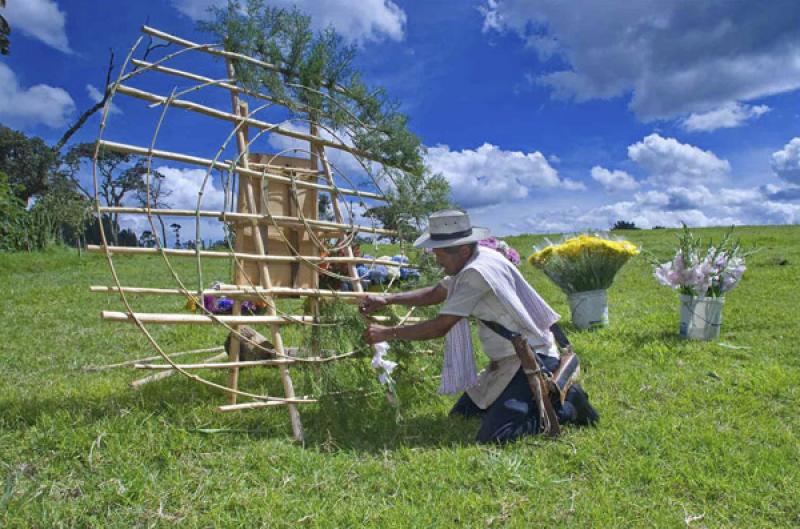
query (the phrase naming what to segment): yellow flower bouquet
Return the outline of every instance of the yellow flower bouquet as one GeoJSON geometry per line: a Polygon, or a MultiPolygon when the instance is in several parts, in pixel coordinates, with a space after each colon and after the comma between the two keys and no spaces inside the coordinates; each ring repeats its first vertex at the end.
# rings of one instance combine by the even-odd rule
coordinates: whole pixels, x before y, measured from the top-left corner
{"type": "Polygon", "coordinates": [[[582,234],[557,243],[547,241],[545,245],[535,248],[535,252],[528,258],[528,262],[540,269],[564,292],[568,295],[573,315],[573,321],[579,329],[608,325],[606,291],[611,285],[617,273],[628,260],[639,253],[637,246],[626,240],[615,240],[599,235],[582,234]]]}

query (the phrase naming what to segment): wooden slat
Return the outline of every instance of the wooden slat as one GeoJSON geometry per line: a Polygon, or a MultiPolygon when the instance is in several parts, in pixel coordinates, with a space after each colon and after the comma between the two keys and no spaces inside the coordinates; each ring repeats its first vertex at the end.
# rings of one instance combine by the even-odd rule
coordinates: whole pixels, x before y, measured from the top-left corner
{"type": "MultiPolygon", "coordinates": [[[[299,321],[310,323],[315,319],[310,316],[269,316],[261,315],[245,316],[221,315],[213,317],[195,314],[155,313],[134,313],[138,320],[146,324],[213,324],[217,321],[230,325],[249,325],[268,324],[272,325],[293,324],[299,321]]],[[[113,311],[102,311],[102,319],[107,321],[126,322],[134,322],[128,313],[113,311]]]]}
{"type": "MultiPolygon", "coordinates": [[[[219,315],[212,317],[207,315],[172,313],[133,313],[138,320],[146,324],[212,324],[218,321],[227,325],[258,325],[262,324],[273,325],[284,325],[295,324],[299,322],[308,323],[314,322],[315,318],[311,316],[301,315],[284,316],[254,315],[250,316],[242,315],[219,315]]],[[[128,313],[116,311],[102,311],[101,316],[103,320],[117,322],[133,322],[134,320],[128,313]]],[[[370,316],[371,319],[377,322],[384,322],[389,321],[390,317],[382,316],[370,316]]],[[[419,318],[409,318],[405,321],[419,321],[419,318]]]]}
{"type": "Polygon", "coordinates": [[[271,359],[269,360],[259,360],[231,362],[206,362],[190,364],[177,364],[174,366],[167,364],[153,364],[141,363],[133,365],[136,369],[155,370],[170,370],[181,369],[185,370],[202,369],[229,369],[233,367],[243,368],[244,367],[267,366],[284,365],[298,363],[293,359],[271,359]]]}
{"type": "Polygon", "coordinates": [[[214,79],[190,72],[173,68],[136,59],[132,59],[132,63],[137,67],[154,71],[194,81],[205,84],[210,84],[231,91],[244,94],[267,101],[273,102],[277,102],[276,98],[269,95],[249,90],[223,80],[214,79]]]}
{"type": "MultiPolygon", "coordinates": [[[[242,54],[218,49],[210,45],[202,45],[176,36],[145,25],[141,27],[142,32],[158,38],[165,41],[187,48],[193,48],[199,51],[226,58],[243,61],[268,69],[290,75],[297,76],[297,73],[280,66],[276,65],[242,54]]],[[[348,93],[340,86],[333,86],[332,89],[338,92],[346,95],[348,93]]]]}
{"type": "MultiPolygon", "coordinates": [[[[231,220],[242,221],[255,219],[262,223],[271,225],[273,221],[280,226],[299,227],[306,227],[300,217],[294,217],[275,215],[239,213],[202,210],[165,209],[132,207],[114,207],[102,206],[98,209],[102,212],[129,214],[147,214],[159,216],[175,216],[196,217],[194,216],[217,218],[221,220],[231,220]]],[[[362,232],[393,236],[399,235],[396,231],[351,224],[306,219],[306,223],[316,230],[338,233],[362,232]]]]}
{"type": "MultiPolygon", "coordinates": [[[[164,254],[177,257],[196,257],[224,259],[236,258],[236,259],[262,262],[287,263],[299,262],[318,263],[350,263],[373,264],[391,266],[399,266],[403,268],[416,268],[416,266],[397,263],[389,260],[372,259],[361,257],[332,257],[263,255],[234,252],[221,252],[205,250],[195,250],[160,248],[151,248],[116,246],[107,246],[108,250],[115,254],[146,255],[153,255],[164,254]]],[[[104,253],[106,247],[97,245],[87,245],[87,251],[95,253],[104,253]]]]}
{"type": "MultiPolygon", "coordinates": [[[[285,405],[289,403],[282,401],[262,401],[260,402],[254,402],[242,403],[218,406],[215,410],[222,412],[247,410],[248,409],[258,409],[266,407],[285,405]]],[[[293,399],[290,404],[295,404],[314,403],[318,401],[315,399],[293,399]]]]}
{"type": "MultiPolygon", "coordinates": [[[[130,387],[137,388],[149,383],[171,377],[173,375],[177,373],[177,371],[172,370],[170,371],[165,371],[144,377],[133,381],[129,383],[130,387]]],[[[224,352],[206,359],[205,362],[213,362],[222,359],[228,355],[224,352]]]]}
{"type": "MultiPolygon", "coordinates": [[[[301,140],[317,142],[325,146],[349,153],[359,157],[381,163],[381,160],[376,160],[367,153],[356,148],[334,141],[281,127],[276,124],[271,123],[249,117],[238,118],[236,115],[197,103],[180,99],[174,99],[168,102],[173,107],[191,111],[217,119],[234,123],[244,121],[248,126],[271,133],[277,134],[301,140]]],[[[116,92],[156,104],[166,104],[170,98],[125,85],[119,85],[116,92]]]]}
{"type": "MultiPolygon", "coordinates": [[[[321,289],[297,289],[286,287],[274,287],[270,289],[262,288],[228,288],[224,287],[219,290],[215,289],[202,290],[201,295],[225,296],[232,298],[238,297],[245,299],[257,298],[262,296],[283,297],[295,297],[299,296],[317,298],[340,298],[348,301],[357,302],[362,298],[373,293],[365,292],[349,292],[321,289]]],[[[186,291],[174,288],[123,287],[94,285],[90,287],[90,291],[96,293],[117,293],[121,291],[128,294],[186,296],[186,291]]],[[[196,296],[195,292],[189,293],[196,296]]]]}
{"type": "MultiPolygon", "coordinates": [[[[168,151],[147,148],[100,139],[99,143],[101,147],[118,152],[146,156],[151,156],[161,159],[196,165],[208,168],[212,166],[217,169],[236,172],[257,178],[263,178],[287,183],[291,183],[293,179],[287,177],[254,170],[249,170],[239,165],[235,166],[231,163],[209,159],[168,151]]],[[[294,180],[296,187],[314,189],[330,192],[335,192],[346,195],[386,202],[386,198],[381,194],[331,186],[326,184],[319,184],[298,179],[294,180]]]]}

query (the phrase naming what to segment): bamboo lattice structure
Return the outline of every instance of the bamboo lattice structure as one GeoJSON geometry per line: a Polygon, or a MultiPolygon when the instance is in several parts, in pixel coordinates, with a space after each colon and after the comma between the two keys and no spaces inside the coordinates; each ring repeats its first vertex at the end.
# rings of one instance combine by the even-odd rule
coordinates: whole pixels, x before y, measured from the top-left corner
{"type": "Polygon", "coordinates": [[[97,216],[124,215],[144,219],[154,235],[155,247],[137,248],[111,245],[106,237],[103,222],[99,222],[102,243],[88,249],[106,255],[114,285],[92,285],[91,291],[118,295],[125,311],[102,311],[104,321],[132,323],[138,327],[159,355],[155,357],[124,362],[105,367],[130,366],[157,372],[130,383],[134,388],[177,373],[228,394],[228,403],[216,409],[226,411],[286,406],[295,440],[303,442],[304,434],[297,405],[317,401],[309,396],[296,397],[289,367],[334,361],[353,356],[353,352],[339,352],[323,357],[318,350],[304,357],[284,344],[283,327],[290,325],[318,325],[315,306],[320,298],[336,298],[355,303],[366,295],[356,269],[357,264],[397,266],[396,262],[358,257],[353,253],[352,242],[359,233],[396,237],[396,231],[356,224],[349,199],[356,199],[363,205],[387,200],[380,186],[373,180],[371,189],[361,189],[331,162],[329,150],[352,158],[361,167],[382,163],[340,137],[343,133],[326,129],[321,123],[295,118],[277,124],[260,117],[259,111],[281,107],[281,100],[237,85],[235,65],[241,62],[282,73],[282,67],[221,49],[219,45],[197,44],[144,25],[142,33],[177,46],[178,50],[153,62],[132,58],[143,38],[134,44],[111,91],[104,111],[95,152],[94,177],[97,216]],[[101,205],[98,178],[98,158],[107,151],[140,156],[147,160],[147,203],[144,208],[101,205]],[[147,326],[168,324],[221,326],[231,334],[228,350],[198,362],[178,364],[161,348],[147,326]],[[186,112],[228,127],[228,134],[213,157],[156,148],[168,112],[186,112]],[[171,162],[206,169],[195,209],[173,209],[150,203],[155,163],[171,162]],[[136,145],[105,139],[112,102],[120,95],[144,101],[160,113],[150,146],[136,145]],[[114,261],[115,254],[161,258],[176,286],[123,285],[114,261]],[[252,366],[278,368],[284,394],[271,395],[245,391],[239,387],[239,369],[252,366]],[[195,220],[195,249],[168,248],[155,227],[169,217],[195,220]],[[132,305],[133,297],[164,296],[183,297],[199,309],[199,314],[136,311],[132,305]],[[241,332],[244,325],[268,329],[273,358],[266,360],[240,360],[240,349],[251,339],[241,332]],[[204,250],[201,243],[201,221],[217,223],[237,235],[226,250],[204,250]],[[224,77],[216,78],[177,67],[183,56],[225,60],[224,77]],[[231,262],[231,279],[212,288],[202,284],[203,261],[223,259],[231,262]],[[225,205],[221,210],[203,208],[203,199],[216,170],[223,174],[225,205]],[[277,137],[304,142],[308,148],[290,148],[274,154],[257,154],[254,147],[257,140],[277,137]],[[188,287],[176,270],[172,258],[192,258],[197,262],[198,287],[188,287]],[[351,291],[345,292],[318,287],[321,274],[336,276],[330,265],[346,266],[347,274],[337,277],[350,283],[351,291]],[[308,298],[312,314],[288,314],[281,311],[275,300],[283,297],[308,298]],[[203,305],[204,296],[223,295],[233,301],[231,315],[217,315],[203,305]],[[189,98],[211,92],[228,93],[230,112],[189,98]],[[163,86],[164,78],[191,85],[167,94],[134,86],[130,83],[163,86]],[[316,218],[319,194],[328,194],[333,211],[333,221],[316,218]],[[214,382],[194,372],[228,370],[227,384],[214,382]],[[245,302],[257,301],[267,308],[264,315],[242,314],[245,302]],[[330,257],[325,241],[334,240],[333,248],[343,256],[330,257]],[[249,103],[262,105],[251,111],[249,103]],[[164,364],[151,363],[159,357],[164,364]]]}

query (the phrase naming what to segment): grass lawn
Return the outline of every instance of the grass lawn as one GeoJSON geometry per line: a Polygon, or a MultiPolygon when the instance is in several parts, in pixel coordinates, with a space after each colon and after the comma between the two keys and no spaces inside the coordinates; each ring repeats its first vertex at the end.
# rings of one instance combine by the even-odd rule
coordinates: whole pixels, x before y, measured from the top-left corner
{"type": "MultiPolygon", "coordinates": [[[[745,246],[757,246],[741,285],[726,298],[721,338],[713,343],[685,341],[678,337],[678,296],[655,282],[645,260],[637,257],[623,270],[609,293],[611,327],[590,333],[566,328],[582,360],[583,381],[602,417],[597,429],[570,429],[557,442],[532,437],[506,447],[476,446],[472,441],[479,423],[446,417],[454,398],[436,396],[441,344],[431,343],[434,354],[407,359],[396,376],[401,402],[399,417],[377,390],[300,407],[307,438],[305,446],[294,445],[285,408],[221,414],[213,410],[225,397],[178,375],[133,391],[126,383],[147,373],[126,369],[86,372],[82,367],[153,355],[143,335],[130,324],[100,322],[100,310],[123,310],[117,296],[88,293],[89,284],[112,284],[104,257],[61,250],[38,254],[0,254],[0,315],[0,527],[88,527],[549,527],[768,528],[800,526],[800,329],[795,311],[800,259],[800,226],[737,228],[745,246]]],[[[161,345],[169,352],[220,345],[225,335],[220,329],[183,326],[149,326],[161,345]]],[[[115,257],[123,285],[174,286],[159,257],[115,257]]],[[[624,236],[666,259],[675,242],[676,230],[628,231],[624,236]]],[[[522,271],[555,309],[569,319],[566,298],[538,271],[524,263],[522,271]]],[[[241,383],[251,389],[276,390],[281,386],[275,369],[244,370],[241,383]]],[[[183,303],[178,298],[134,298],[137,311],[177,310],[183,303]]],[[[313,373],[292,370],[299,394],[313,391],[313,373]]],[[[525,256],[541,236],[520,236],[507,239],[525,256]]],[[[204,282],[228,276],[226,264],[203,270],[204,282]]],[[[187,261],[178,268],[188,284],[196,284],[196,269],[187,261]]],[[[723,229],[697,230],[697,234],[718,239],[723,229]]],[[[224,373],[208,375],[224,383],[224,373]]]]}

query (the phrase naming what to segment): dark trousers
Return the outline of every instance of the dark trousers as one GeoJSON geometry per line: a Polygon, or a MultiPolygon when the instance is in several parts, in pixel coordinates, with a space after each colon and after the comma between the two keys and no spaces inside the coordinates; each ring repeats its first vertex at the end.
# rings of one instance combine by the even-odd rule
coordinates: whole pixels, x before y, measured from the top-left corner
{"type": "MultiPolygon", "coordinates": [[[[479,408],[465,392],[451,410],[450,415],[460,415],[466,417],[482,416],[481,426],[476,437],[477,443],[503,443],[515,440],[520,436],[537,434],[539,430],[539,411],[526,376],[520,368],[498,398],[485,410],[479,408]]],[[[574,407],[567,401],[562,405],[558,396],[553,396],[552,401],[560,423],[567,423],[575,414],[574,407]]],[[[559,360],[553,357],[537,355],[547,369],[552,372],[558,368],[559,360]]]]}

